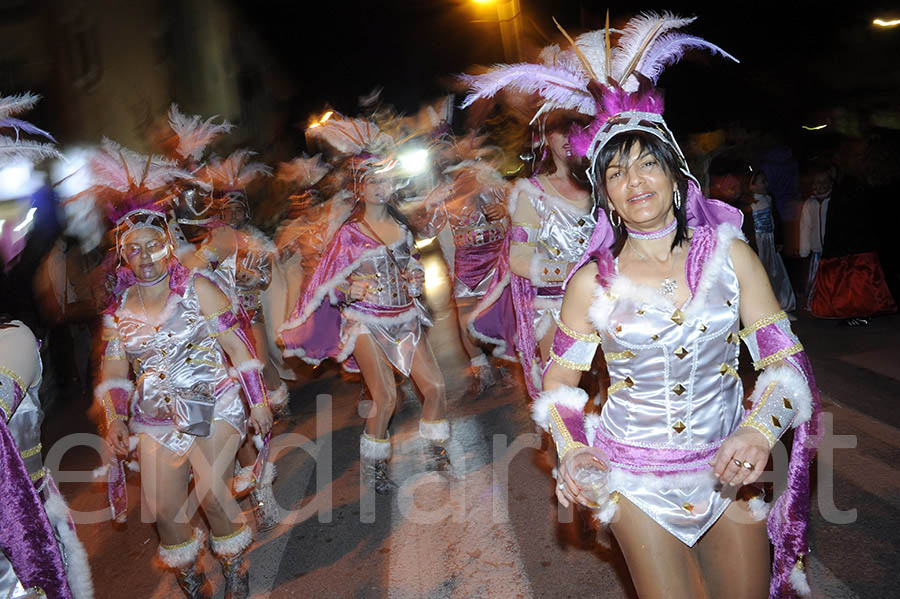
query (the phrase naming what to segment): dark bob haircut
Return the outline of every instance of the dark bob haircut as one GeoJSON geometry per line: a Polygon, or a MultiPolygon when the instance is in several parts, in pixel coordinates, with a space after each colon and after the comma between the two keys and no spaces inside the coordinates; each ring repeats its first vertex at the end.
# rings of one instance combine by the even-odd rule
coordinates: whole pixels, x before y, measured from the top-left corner
{"type": "MultiPolygon", "coordinates": [[[[675,181],[681,198],[681,206],[673,208],[677,224],[676,232],[672,245],[673,249],[688,239],[688,232],[685,208],[688,186],[688,178],[682,171],[682,161],[674,147],[654,135],[641,131],[628,131],[614,135],[600,151],[593,168],[588,174],[592,180],[596,204],[609,215],[612,209],[607,193],[605,173],[613,159],[619,156],[629,156],[636,145],[644,153],[648,153],[659,161],[667,175],[675,181]]],[[[613,226],[615,241],[613,248],[614,255],[618,255],[627,239],[627,234],[623,223],[618,226],[613,226]]]]}

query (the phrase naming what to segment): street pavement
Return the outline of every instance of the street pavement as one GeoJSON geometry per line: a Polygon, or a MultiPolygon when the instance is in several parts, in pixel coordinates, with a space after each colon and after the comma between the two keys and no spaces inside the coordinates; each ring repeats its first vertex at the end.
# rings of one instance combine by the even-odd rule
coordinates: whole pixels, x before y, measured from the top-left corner
{"type": "MultiPolygon", "coordinates": [[[[591,527],[588,512],[562,510],[556,505],[547,440],[534,431],[521,373],[515,366],[494,365],[500,382],[480,395],[472,389],[447,296],[443,267],[433,260],[428,263],[428,296],[437,323],[430,335],[447,383],[453,440],[448,449],[453,465],[452,474],[424,472],[423,443],[416,430],[421,407],[417,397],[400,390],[399,407],[391,427],[394,454],[390,473],[401,488],[391,496],[377,496],[360,485],[359,442],[364,420],[359,416],[360,384],[331,365],[305,370],[291,392],[291,416],[276,425],[274,449],[278,473],[274,491],[286,516],[277,529],[257,535],[250,554],[252,596],[259,598],[531,598],[600,597],[614,599],[636,596],[615,541],[591,527]]],[[[898,552],[900,544],[900,344],[900,316],[874,319],[868,327],[847,328],[835,322],[803,318],[794,325],[810,354],[823,396],[828,434],[816,463],[811,512],[810,576],[814,598],[896,597],[898,552]]],[[[111,524],[106,509],[105,484],[86,480],[101,460],[94,450],[79,445],[66,452],[55,474],[79,521],[78,531],[89,553],[98,599],[180,598],[172,576],[153,564],[158,542],[152,523],[142,522],[138,474],[129,476],[130,512],[126,525],[111,524]]],[[[94,432],[81,401],[54,407],[45,426],[45,449],[58,456],[73,432],[94,432]]],[[[202,561],[221,597],[223,592],[218,563],[206,552],[202,561]]]]}

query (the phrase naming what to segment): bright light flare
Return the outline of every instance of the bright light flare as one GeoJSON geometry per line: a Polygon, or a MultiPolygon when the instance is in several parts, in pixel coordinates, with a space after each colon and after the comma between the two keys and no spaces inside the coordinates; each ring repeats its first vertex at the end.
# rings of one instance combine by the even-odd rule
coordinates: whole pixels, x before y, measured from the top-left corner
{"type": "Polygon", "coordinates": [[[821,124],[823,125],[813,126],[808,126],[804,125],[801,127],[805,130],[810,131],[816,131],[824,129],[829,125],[825,124],[821,124]]]}
{"type": "Polygon", "coordinates": [[[415,243],[415,247],[418,249],[422,249],[432,244],[437,237],[431,237],[429,238],[425,238],[420,240],[415,243]]]}
{"type": "Polygon", "coordinates": [[[486,5],[495,3],[496,0],[474,0],[472,1],[476,4],[482,5],[486,5]]]}
{"type": "Polygon", "coordinates": [[[419,149],[408,152],[400,156],[400,162],[403,169],[408,173],[412,175],[417,175],[426,171],[429,163],[428,156],[428,151],[424,149],[419,149]]]}
{"type": "Polygon", "coordinates": [[[29,226],[33,220],[36,212],[36,207],[31,207],[28,211],[25,220],[13,229],[14,232],[21,232],[29,226]]]}
{"type": "Polygon", "coordinates": [[[32,167],[30,162],[22,161],[11,164],[0,170],[0,194],[8,198],[14,198],[23,195],[27,188],[32,174],[32,167]]]}
{"type": "Polygon", "coordinates": [[[440,264],[436,262],[433,262],[425,266],[425,280],[424,285],[426,292],[433,293],[438,289],[445,285],[446,277],[440,264]]]}
{"type": "Polygon", "coordinates": [[[324,123],[330,119],[332,117],[334,113],[333,111],[329,110],[323,115],[319,121],[319,123],[324,123]]]}
{"type": "Polygon", "coordinates": [[[893,27],[900,25],[900,19],[885,20],[881,18],[877,18],[873,20],[873,24],[877,26],[882,27],[888,28],[893,27]]]}

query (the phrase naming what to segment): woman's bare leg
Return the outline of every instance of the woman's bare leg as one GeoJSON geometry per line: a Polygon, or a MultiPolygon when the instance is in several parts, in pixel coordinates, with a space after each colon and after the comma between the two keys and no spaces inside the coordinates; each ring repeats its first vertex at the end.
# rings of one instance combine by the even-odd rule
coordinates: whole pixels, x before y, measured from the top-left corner
{"type": "Polygon", "coordinates": [[[769,544],[765,521],[753,521],[745,501],[736,501],[729,506],[726,511],[699,541],[695,548],[710,598],[727,597],[737,599],[764,599],[768,596],[770,575],[769,544]]]}
{"type": "Polygon", "coordinates": [[[690,548],[668,532],[623,496],[620,495],[616,515],[611,525],[611,529],[625,557],[633,583],[640,599],[702,599],[705,595],[698,560],[690,548]]]}
{"type": "Polygon", "coordinates": [[[233,466],[238,448],[241,442],[240,433],[223,421],[215,421],[212,434],[208,437],[197,439],[189,454],[190,462],[194,472],[195,489],[214,536],[219,537],[229,535],[243,526],[240,509],[233,497],[228,483],[233,471],[233,466]]]}
{"type": "Polygon", "coordinates": [[[446,394],[444,378],[427,337],[423,335],[417,347],[413,358],[410,377],[419,389],[424,398],[422,413],[422,419],[429,421],[441,420],[447,418],[446,399],[446,394]]]}
{"type": "Polygon", "coordinates": [[[369,334],[360,334],[357,338],[353,354],[361,373],[364,382],[374,403],[367,416],[366,433],[370,436],[377,439],[385,439],[389,422],[395,410],[397,399],[397,393],[393,367],[369,334]]]}
{"type": "Polygon", "coordinates": [[[140,435],[138,448],[141,467],[141,488],[144,504],[149,510],[151,518],[156,524],[161,544],[167,546],[180,545],[193,537],[193,531],[190,522],[192,515],[187,513],[190,466],[186,456],[179,456],[161,445],[147,435],[140,435]]]}

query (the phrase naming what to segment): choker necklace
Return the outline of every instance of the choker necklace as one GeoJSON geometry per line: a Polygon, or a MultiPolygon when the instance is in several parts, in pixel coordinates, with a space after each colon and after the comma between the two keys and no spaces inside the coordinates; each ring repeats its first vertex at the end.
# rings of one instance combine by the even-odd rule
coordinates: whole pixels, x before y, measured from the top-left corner
{"type": "Polygon", "coordinates": [[[670,224],[656,231],[646,232],[636,231],[626,227],[626,230],[629,236],[638,239],[649,240],[663,238],[677,229],[677,219],[673,219],[670,224]]]}
{"type": "Polygon", "coordinates": [[[158,283],[164,279],[169,273],[167,269],[159,277],[152,281],[143,281],[136,278],[135,277],[135,281],[138,286],[145,287],[149,287],[154,285],[158,283]]]}

